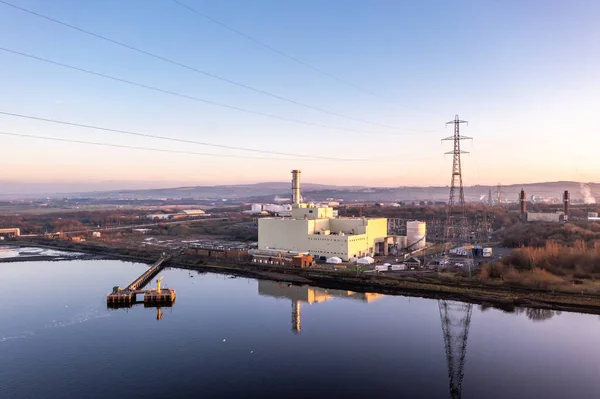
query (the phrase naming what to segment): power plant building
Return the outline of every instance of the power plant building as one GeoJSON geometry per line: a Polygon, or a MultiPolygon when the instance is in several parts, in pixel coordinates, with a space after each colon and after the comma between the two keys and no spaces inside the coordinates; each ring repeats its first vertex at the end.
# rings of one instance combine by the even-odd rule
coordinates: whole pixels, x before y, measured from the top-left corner
{"type": "Polygon", "coordinates": [[[301,203],[299,176],[301,172],[295,169],[292,173],[292,194],[293,202],[290,218],[262,218],[258,220],[258,250],[278,250],[306,252],[313,256],[338,257],[345,261],[360,257],[375,255],[377,244],[385,241],[387,236],[387,218],[336,218],[333,208],[326,206],[317,206],[310,204],[301,203]]]}

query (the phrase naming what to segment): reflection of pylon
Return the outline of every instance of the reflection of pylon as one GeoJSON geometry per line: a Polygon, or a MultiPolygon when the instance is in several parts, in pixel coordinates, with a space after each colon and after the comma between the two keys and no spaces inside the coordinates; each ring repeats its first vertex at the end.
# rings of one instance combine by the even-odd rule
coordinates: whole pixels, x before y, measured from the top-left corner
{"type": "Polygon", "coordinates": [[[293,300],[292,303],[292,332],[295,334],[299,334],[301,330],[301,302],[299,301],[293,300]]]}
{"type": "Polygon", "coordinates": [[[467,152],[461,150],[460,143],[463,139],[464,141],[472,138],[460,135],[460,124],[468,122],[460,120],[457,114],[454,120],[446,123],[454,125],[454,133],[452,136],[442,139],[444,140],[453,141],[453,151],[445,153],[453,155],[452,175],[447,212],[447,219],[445,233],[445,242],[451,242],[459,241],[465,244],[468,240],[468,229],[465,211],[465,202],[461,166],[461,154],[467,152]]]}
{"type": "Polygon", "coordinates": [[[467,342],[472,312],[472,304],[443,300],[439,300],[438,302],[443,334],[445,346],[449,381],[449,397],[452,399],[457,399],[461,398],[462,392],[462,384],[464,373],[464,368],[466,357],[467,342]]]}

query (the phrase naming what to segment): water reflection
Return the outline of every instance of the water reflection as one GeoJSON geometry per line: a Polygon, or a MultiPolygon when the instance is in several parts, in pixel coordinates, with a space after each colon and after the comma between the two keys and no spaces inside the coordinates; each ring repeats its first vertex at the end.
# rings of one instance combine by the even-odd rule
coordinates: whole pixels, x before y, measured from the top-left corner
{"type": "MultiPolygon", "coordinates": [[[[509,310],[504,309],[504,313],[520,315],[521,314],[525,314],[528,319],[535,322],[541,322],[549,320],[555,316],[561,315],[561,311],[559,311],[548,309],[524,308],[525,307],[515,307],[509,310]]],[[[483,312],[491,308],[496,308],[489,305],[480,305],[479,309],[483,312]]]]}
{"type": "MultiPolygon", "coordinates": [[[[461,302],[440,300],[438,303],[446,357],[449,389],[449,398],[458,399],[462,397],[462,384],[464,377],[464,368],[466,360],[467,344],[473,305],[461,302]]],[[[303,303],[310,305],[325,302],[337,298],[356,300],[368,303],[375,301],[385,295],[374,293],[362,293],[344,290],[328,289],[306,285],[298,285],[292,283],[258,280],[258,295],[289,299],[291,303],[291,331],[295,334],[299,334],[301,330],[301,309],[303,303]]]]}
{"type": "Polygon", "coordinates": [[[291,300],[291,321],[292,325],[291,330],[294,334],[298,334],[301,330],[301,307],[303,302],[309,305],[327,301],[333,298],[340,298],[357,300],[368,303],[376,300],[384,296],[383,294],[371,293],[361,293],[352,291],[332,289],[327,289],[305,285],[300,285],[284,282],[279,282],[263,280],[258,280],[258,295],[267,296],[278,298],[286,298],[291,300]]]}
{"type": "Polygon", "coordinates": [[[447,369],[449,382],[449,397],[453,399],[459,399],[462,395],[462,384],[464,377],[464,368],[466,360],[467,343],[472,313],[473,304],[451,301],[439,300],[438,305],[439,309],[446,354],[447,369]]]}
{"type": "Polygon", "coordinates": [[[464,392],[465,398],[597,398],[600,351],[597,344],[598,316],[522,309],[509,309],[513,314],[492,310],[481,313],[472,305],[426,299],[375,295],[208,274],[201,277],[194,271],[172,269],[165,278],[178,290],[178,305],[172,308],[134,308],[107,312],[103,301],[108,289],[116,282],[129,282],[145,270],[148,266],[112,261],[5,263],[0,268],[7,297],[19,297],[18,303],[0,303],[0,349],[3,363],[11,367],[0,367],[0,398],[86,397],[103,398],[120,396],[207,397],[216,399],[241,397],[276,398],[283,392],[292,392],[292,396],[388,397],[459,398],[464,392]],[[161,367],[132,367],[132,365],[155,364],[159,358],[161,367]],[[290,327],[301,332],[299,336],[290,333],[290,327]],[[163,383],[150,386],[146,382],[155,380],[163,383]],[[128,361],[115,361],[125,355],[128,361]]]}
{"type": "Polygon", "coordinates": [[[560,311],[556,311],[548,309],[521,308],[516,308],[514,313],[519,314],[526,314],[529,320],[536,322],[540,322],[548,320],[552,318],[556,315],[560,315],[561,313],[560,311]]]}

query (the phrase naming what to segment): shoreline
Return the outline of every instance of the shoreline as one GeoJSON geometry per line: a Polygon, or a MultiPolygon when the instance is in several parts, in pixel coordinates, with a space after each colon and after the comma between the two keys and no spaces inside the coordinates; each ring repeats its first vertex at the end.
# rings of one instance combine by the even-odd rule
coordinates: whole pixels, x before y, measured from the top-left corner
{"type": "MultiPolygon", "coordinates": [[[[234,276],[287,282],[300,285],[306,284],[322,288],[337,289],[359,292],[368,292],[399,296],[405,296],[441,300],[453,300],[492,307],[505,311],[511,312],[520,307],[525,307],[592,314],[600,314],[600,296],[580,295],[567,293],[528,289],[519,290],[506,287],[478,286],[447,284],[441,281],[417,281],[381,276],[344,276],[338,275],[332,276],[333,272],[314,270],[262,268],[255,268],[213,264],[199,265],[192,265],[180,263],[171,267],[230,275],[234,276]]],[[[172,260],[168,263],[171,265],[176,261],[172,260]]]]}
{"type": "MultiPolygon", "coordinates": [[[[417,297],[442,300],[453,300],[492,307],[509,312],[519,307],[523,307],[593,314],[600,314],[600,295],[582,294],[531,288],[485,284],[473,281],[446,280],[439,277],[423,276],[409,276],[397,277],[375,274],[358,274],[347,271],[334,271],[314,269],[302,269],[278,266],[259,265],[250,262],[228,263],[196,258],[190,259],[183,255],[176,255],[165,265],[169,267],[223,274],[241,277],[288,282],[294,284],[307,284],[323,288],[338,289],[360,292],[371,292],[389,295],[417,297]]],[[[95,259],[111,259],[152,264],[162,253],[158,251],[140,251],[131,255],[132,250],[116,248],[112,249],[82,244],[73,244],[68,248],[58,245],[29,242],[9,244],[15,246],[30,246],[88,254],[95,259]]],[[[79,256],[73,259],[64,257],[59,260],[80,260],[79,256]]],[[[31,260],[42,260],[40,256],[31,260]]]]}

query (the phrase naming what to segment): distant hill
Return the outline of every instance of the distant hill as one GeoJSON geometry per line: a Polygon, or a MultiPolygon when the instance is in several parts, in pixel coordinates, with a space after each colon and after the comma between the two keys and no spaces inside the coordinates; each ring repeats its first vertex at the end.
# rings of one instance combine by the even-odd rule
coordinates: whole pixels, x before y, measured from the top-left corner
{"type": "MultiPolygon", "coordinates": [[[[89,192],[77,194],[88,197],[101,198],[146,198],[150,199],[165,198],[183,198],[206,199],[240,199],[249,198],[257,196],[268,196],[273,198],[278,195],[284,197],[290,197],[291,187],[291,182],[269,182],[265,183],[238,185],[226,185],[186,187],[138,190],[121,190],[98,192],[89,192]]],[[[326,190],[335,188],[336,186],[305,183],[302,186],[304,190],[310,191],[317,190],[326,190]]]]}
{"type": "MultiPolygon", "coordinates": [[[[268,182],[255,184],[204,186],[138,190],[120,190],[104,192],[81,193],[87,197],[102,198],[146,198],[151,199],[168,198],[226,199],[268,202],[274,201],[276,197],[283,198],[290,198],[290,182],[268,182]]],[[[323,200],[327,198],[342,199],[346,201],[419,201],[423,200],[438,201],[447,201],[449,193],[449,186],[413,187],[396,187],[390,188],[355,186],[342,186],[302,183],[302,193],[305,198],[316,201],[323,200]]],[[[533,195],[544,197],[554,197],[560,199],[564,190],[568,190],[573,201],[584,200],[584,190],[582,184],[578,182],[545,182],[543,183],[529,183],[508,185],[500,187],[500,195],[503,200],[516,201],[520,190],[525,189],[528,199],[533,195]]],[[[492,189],[492,198],[497,199],[498,186],[477,185],[464,187],[465,199],[469,202],[487,201],[489,190],[492,189]]],[[[600,184],[591,182],[588,186],[590,196],[600,195],[600,184]]]]}
{"type": "MultiPolygon", "coordinates": [[[[224,199],[251,202],[270,202],[289,199],[291,195],[291,182],[265,182],[253,184],[179,187],[171,188],[133,189],[102,191],[91,191],[85,190],[67,194],[43,194],[56,197],[83,197],[99,199],[147,199],[180,198],[202,200],[213,200],[224,199]]],[[[317,201],[333,198],[351,202],[358,201],[448,201],[449,186],[409,187],[388,187],[344,186],[302,183],[302,196],[308,200],[317,201]]],[[[524,189],[529,200],[532,195],[544,197],[552,197],[560,199],[564,190],[569,190],[573,202],[582,201],[586,194],[591,202],[596,196],[600,198],[600,184],[594,183],[583,185],[577,181],[530,183],[508,185],[500,187],[500,195],[503,200],[517,201],[519,190],[524,189]]],[[[465,199],[469,202],[487,202],[488,192],[492,189],[492,198],[497,199],[497,186],[477,185],[464,187],[465,199]]],[[[19,196],[16,192],[12,197],[19,196]]]]}

